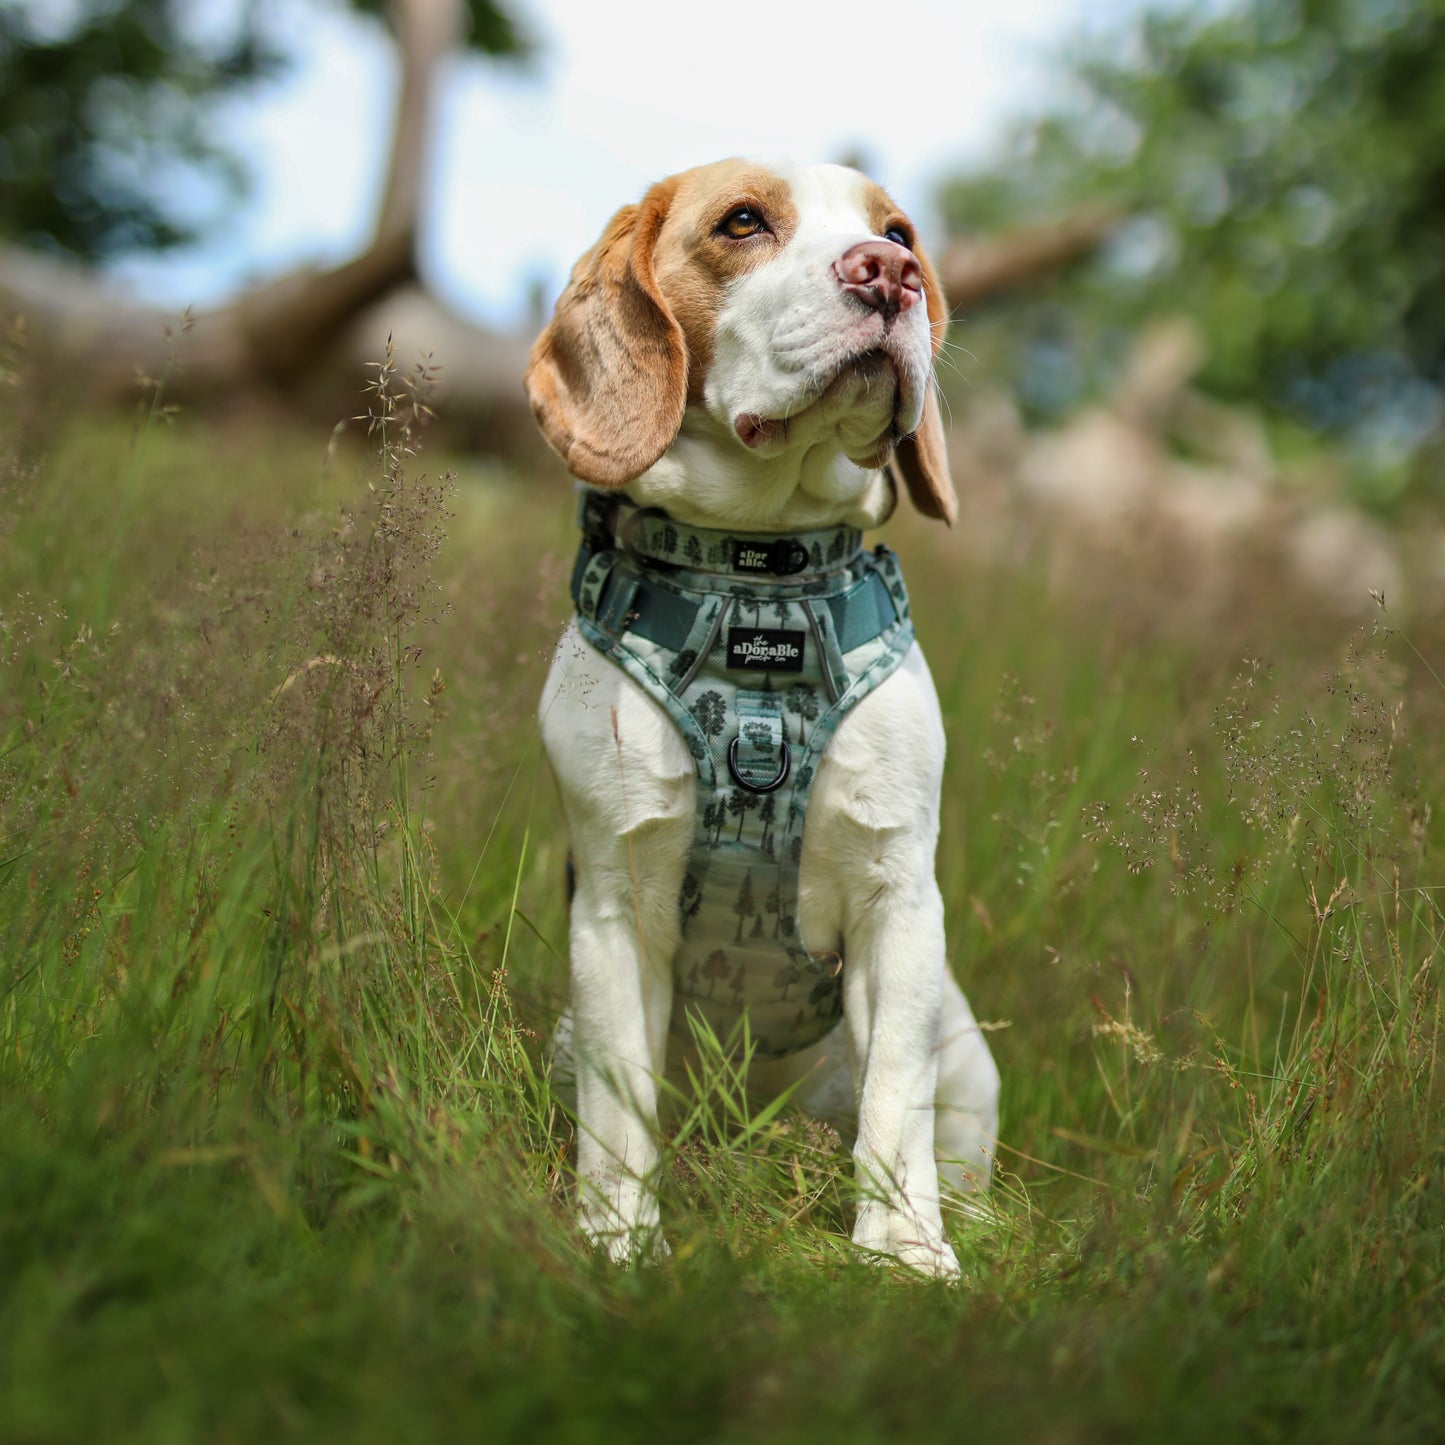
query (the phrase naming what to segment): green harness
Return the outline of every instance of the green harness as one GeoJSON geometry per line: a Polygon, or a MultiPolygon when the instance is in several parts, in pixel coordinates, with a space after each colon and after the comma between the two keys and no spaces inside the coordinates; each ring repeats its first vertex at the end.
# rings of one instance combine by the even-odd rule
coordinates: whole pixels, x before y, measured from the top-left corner
{"type": "Polygon", "coordinates": [[[695,839],[680,897],[682,936],[674,961],[673,1031],[687,1034],[687,1013],[694,1010],[726,1041],[746,1011],[752,1041],[760,1057],[783,1057],[820,1039],[843,1015],[842,957],[808,949],[798,925],[798,880],[808,796],[818,763],[844,715],[897,668],[914,642],[906,591],[894,553],[882,546],[865,553],[858,530],[846,527],[781,535],[743,534],[691,527],[615,494],[583,491],[579,512],[583,538],[571,583],[583,635],[645,689],[671,715],[698,767],[695,839]]]}

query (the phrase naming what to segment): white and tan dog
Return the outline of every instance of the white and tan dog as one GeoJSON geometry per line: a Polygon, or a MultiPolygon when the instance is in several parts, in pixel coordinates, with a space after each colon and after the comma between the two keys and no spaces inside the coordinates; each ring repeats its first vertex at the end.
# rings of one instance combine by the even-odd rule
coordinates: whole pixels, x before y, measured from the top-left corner
{"type": "MultiPolygon", "coordinates": [[[[851,169],[730,160],[668,178],[613,218],[597,245],[581,259],[532,355],[526,383],[539,424],[573,473],[591,488],[614,489],[689,526],[763,533],[883,523],[896,503],[890,458],[920,511],[951,523],[956,509],[931,371],[947,322],[941,290],[909,220],[878,186],[851,169]]],[[[803,838],[798,902],[802,932],[845,958],[842,1026],[800,1054],[753,1064],[748,1084],[760,1094],[794,1086],[804,1108],[857,1130],[854,1154],[861,1196],[853,1242],[927,1272],[951,1278],[959,1268],[943,1233],[939,1192],[986,1188],[996,1127],[998,1071],[946,960],[943,903],[933,874],[945,740],[936,691],[917,645],[842,722],[815,774],[803,838]]],[[[571,1006],[558,1034],[576,1072],[582,1228],[620,1260],[660,1247],[656,1193],[658,1081],[687,1044],[668,1038],[683,875],[693,836],[697,767],[665,710],[584,640],[573,621],[558,647],[541,706],[543,734],[570,828],[578,881],[571,916],[571,1006]]]]}

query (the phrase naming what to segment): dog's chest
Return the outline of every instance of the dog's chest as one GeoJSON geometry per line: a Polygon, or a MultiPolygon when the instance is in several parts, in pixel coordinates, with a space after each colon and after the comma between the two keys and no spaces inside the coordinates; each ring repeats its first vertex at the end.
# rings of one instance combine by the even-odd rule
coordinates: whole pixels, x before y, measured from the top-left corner
{"type": "Polygon", "coordinates": [[[862,551],[857,533],[843,527],[779,537],[729,534],[682,526],[660,513],[618,511],[616,503],[583,499],[584,540],[573,581],[583,635],[662,705],[678,728],[698,769],[693,842],[680,898],[681,941],[674,959],[674,1029],[685,1033],[695,1012],[726,1040],[746,1011],[752,1044],[761,1057],[780,1057],[816,1041],[842,1017],[842,959],[836,953],[810,951],[799,925],[798,878],[809,795],[818,764],[842,718],[897,667],[914,642],[905,589],[892,553],[862,551]]]}

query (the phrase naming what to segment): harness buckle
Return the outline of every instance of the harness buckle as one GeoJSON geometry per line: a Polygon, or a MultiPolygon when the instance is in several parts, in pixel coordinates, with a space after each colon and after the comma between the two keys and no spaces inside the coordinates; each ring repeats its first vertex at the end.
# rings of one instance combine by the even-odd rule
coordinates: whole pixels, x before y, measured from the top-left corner
{"type": "Polygon", "coordinates": [[[794,575],[804,570],[809,564],[809,552],[799,541],[784,538],[777,541],[772,545],[772,569],[776,575],[794,575]]]}

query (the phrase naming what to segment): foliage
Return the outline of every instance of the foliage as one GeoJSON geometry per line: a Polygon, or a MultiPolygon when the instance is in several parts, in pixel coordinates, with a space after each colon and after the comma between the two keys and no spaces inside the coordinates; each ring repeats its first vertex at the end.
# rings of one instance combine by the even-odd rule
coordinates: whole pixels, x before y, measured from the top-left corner
{"type": "Polygon", "coordinates": [[[1160,311],[1186,311],[1202,329],[1208,353],[1204,380],[1219,393],[1277,408],[1351,438],[1375,465],[1397,464],[1440,435],[1445,374],[1445,4],[1440,0],[1245,0],[1240,5],[1179,8],[1145,16],[1133,31],[1088,41],[1070,62],[1064,104],[1018,131],[1009,154],[988,173],[958,180],[944,191],[943,203],[953,230],[985,229],[1090,203],[1114,205],[1127,219],[1098,262],[1009,318],[1023,334],[1018,366],[1024,397],[1045,414],[1072,404],[1118,362],[1133,328],[1160,311]]]}
{"type": "MultiPolygon", "coordinates": [[[[1440,686],[1382,617],[1342,658],[1338,637],[1268,665],[1218,634],[1175,644],[1147,611],[1116,627],[1102,599],[1040,591],[1038,567],[959,566],[944,542],[899,518],[915,612],[950,729],[939,869],[955,959],[1004,1069],[999,1187],[972,1215],[949,1215],[967,1281],[950,1290],[853,1259],[847,1143],[823,1127],[748,1099],[732,1056],[703,1035],[699,1095],[674,1098],[662,1184],[673,1257],[653,1270],[618,1271],[588,1253],[572,1225],[567,1124],[549,1089],[543,1043],[565,970],[564,830],[539,768],[534,706],[563,609],[572,512],[564,484],[474,472],[455,487],[415,474],[424,379],[382,366],[373,405],[379,460],[338,437],[318,477],[319,438],[265,417],[127,427],[34,403],[0,409],[43,430],[0,445],[0,1432],[27,1441],[706,1438],[721,1441],[1433,1439],[1445,1404],[1445,1098],[1441,883],[1430,803],[1440,792],[1440,686]]],[[[1248,622],[1263,647],[1280,606],[1264,592],[1248,622]]],[[[29,396],[8,360],[0,369],[7,403],[29,396]]]]}
{"type": "MultiPolygon", "coordinates": [[[[288,60],[282,29],[253,1],[236,8],[230,25],[205,24],[184,0],[82,0],[55,13],[41,0],[0,0],[0,188],[5,195],[0,234],[24,246],[66,252],[91,263],[128,251],[162,249],[192,241],[221,218],[244,191],[248,173],[243,159],[216,137],[207,120],[215,101],[278,74],[288,60]],[[198,195],[212,213],[195,208],[198,195]]],[[[471,45],[487,54],[510,58],[527,54],[528,43],[494,0],[466,0],[471,45]]],[[[356,12],[385,19],[385,0],[347,0],[356,12]]]]}
{"type": "MultiPolygon", "coordinates": [[[[467,42],[470,47],[488,55],[518,59],[526,58],[531,53],[531,42],[507,10],[493,0],[461,0],[467,27],[467,42]]],[[[390,24],[392,0],[346,0],[353,10],[390,24]]]]}

